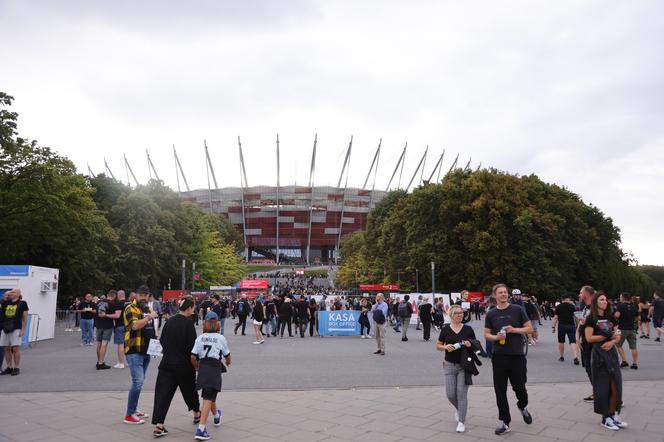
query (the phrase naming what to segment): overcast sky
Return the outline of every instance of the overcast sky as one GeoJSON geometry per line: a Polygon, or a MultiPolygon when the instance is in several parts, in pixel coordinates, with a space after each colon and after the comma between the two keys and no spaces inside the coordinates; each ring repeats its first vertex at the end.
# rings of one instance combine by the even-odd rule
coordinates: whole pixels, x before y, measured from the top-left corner
{"type": "Polygon", "coordinates": [[[116,177],[126,181],[124,153],[143,184],[149,178],[145,152],[148,148],[161,178],[176,189],[172,146],[176,146],[191,187],[207,187],[203,143],[206,139],[220,186],[239,186],[237,136],[241,136],[250,185],[275,184],[275,138],[279,132],[282,152],[282,183],[307,183],[314,133],[319,135],[315,184],[336,184],[350,136],[354,136],[349,185],[361,186],[380,138],[384,139],[376,187],[385,188],[406,140],[409,146],[402,185],[409,180],[427,144],[431,148],[424,175],[429,174],[437,157],[446,149],[443,171],[447,169],[458,152],[461,164],[489,166],[519,174],[536,174],[546,181],[564,185],[604,211],[622,229],[623,249],[634,253],[641,264],[662,264],[664,201],[662,197],[664,165],[664,2],[658,1],[304,1],[60,1],[0,0],[0,89],[14,96],[20,134],[49,146],[73,160],[81,172],[103,172],[105,156],[116,177]]]}

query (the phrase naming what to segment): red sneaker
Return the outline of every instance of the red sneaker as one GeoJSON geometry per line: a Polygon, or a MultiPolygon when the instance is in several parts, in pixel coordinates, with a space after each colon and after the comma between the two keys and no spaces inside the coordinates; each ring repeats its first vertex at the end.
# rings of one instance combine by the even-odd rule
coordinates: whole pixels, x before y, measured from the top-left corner
{"type": "Polygon", "coordinates": [[[144,412],[138,410],[135,412],[135,416],[141,419],[148,418],[150,415],[144,412]]]}
{"type": "Polygon", "coordinates": [[[125,424],[137,425],[142,424],[146,421],[143,421],[145,420],[138,418],[135,413],[134,415],[129,415],[125,416],[124,421],[125,424]]]}

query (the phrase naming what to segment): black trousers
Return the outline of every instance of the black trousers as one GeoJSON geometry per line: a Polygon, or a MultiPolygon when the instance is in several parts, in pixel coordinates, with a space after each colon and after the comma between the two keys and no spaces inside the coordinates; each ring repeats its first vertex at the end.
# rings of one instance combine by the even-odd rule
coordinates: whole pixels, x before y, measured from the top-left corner
{"type": "Polygon", "coordinates": [[[593,384],[592,379],[592,367],[591,363],[592,345],[585,342],[583,342],[580,346],[581,359],[582,365],[584,368],[591,384],[593,384]]]}
{"type": "Polygon", "coordinates": [[[369,335],[370,333],[371,327],[369,322],[367,320],[366,324],[365,322],[360,322],[360,327],[361,335],[364,335],[364,329],[366,329],[366,334],[369,335]]]}
{"type": "Polygon", "coordinates": [[[283,337],[286,325],[288,326],[288,330],[289,336],[293,337],[292,336],[292,322],[291,318],[287,318],[285,319],[280,319],[280,333],[281,337],[283,337]]]}
{"type": "Polygon", "coordinates": [[[499,415],[499,419],[509,425],[511,421],[510,411],[507,396],[507,385],[508,379],[517,398],[517,408],[524,409],[528,404],[528,396],[526,388],[527,376],[527,364],[526,357],[522,355],[498,355],[494,353],[492,359],[494,388],[499,415]]]}
{"type": "Polygon", "coordinates": [[[188,407],[189,411],[200,411],[200,404],[196,388],[195,374],[193,367],[190,369],[159,369],[155,387],[154,402],[152,420],[152,424],[164,423],[168,411],[177,388],[179,388],[184,400],[188,407]]]}
{"type": "Polygon", "coordinates": [[[235,333],[237,333],[237,331],[240,326],[242,327],[241,332],[242,335],[245,335],[245,331],[246,325],[247,315],[245,314],[238,314],[238,322],[235,327],[234,332],[235,333]]]}
{"type": "Polygon", "coordinates": [[[309,334],[310,336],[314,336],[314,332],[316,329],[316,320],[313,316],[309,322],[309,334]]]}
{"type": "Polygon", "coordinates": [[[421,318],[421,322],[423,330],[423,339],[428,340],[430,339],[431,324],[431,320],[428,318],[421,318]]]}

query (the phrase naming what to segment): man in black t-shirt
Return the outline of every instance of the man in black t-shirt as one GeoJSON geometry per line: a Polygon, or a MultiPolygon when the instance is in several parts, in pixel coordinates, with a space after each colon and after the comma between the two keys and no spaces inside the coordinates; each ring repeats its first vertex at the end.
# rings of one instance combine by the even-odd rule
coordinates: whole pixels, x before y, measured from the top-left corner
{"type": "Polygon", "coordinates": [[[627,341],[632,355],[632,363],[631,368],[635,370],[638,369],[638,358],[637,341],[635,329],[636,318],[638,313],[635,305],[633,304],[631,295],[623,292],[620,296],[620,303],[614,317],[618,320],[618,325],[621,332],[621,336],[619,341],[616,345],[621,359],[621,367],[629,367],[624,350],[622,347],[625,341],[627,341]]]}
{"type": "Polygon", "coordinates": [[[106,299],[99,301],[97,305],[97,314],[95,319],[96,333],[96,346],[97,360],[96,369],[101,370],[110,369],[111,367],[105,363],[105,358],[108,346],[112,336],[114,328],[115,303],[117,295],[116,290],[110,290],[107,294],[106,299]]]}
{"type": "Polygon", "coordinates": [[[564,295],[561,303],[556,306],[552,324],[552,332],[556,333],[556,324],[558,327],[558,346],[560,355],[559,360],[564,363],[564,356],[565,338],[567,338],[571,346],[575,365],[579,365],[578,350],[576,340],[576,328],[577,320],[575,315],[576,309],[570,295],[564,295]]]}
{"type": "Polygon", "coordinates": [[[92,294],[88,293],[85,296],[83,301],[79,304],[80,322],[83,345],[86,346],[92,346],[94,338],[94,319],[97,306],[93,299],[92,294]]]}
{"type": "Polygon", "coordinates": [[[484,335],[486,340],[494,343],[492,360],[494,389],[501,423],[494,433],[500,435],[510,431],[511,418],[507,396],[507,382],[509,381],[517,397],[517,405],[526,424],[532,424],[532,417],[527,409],[528,401],[528,396],[526,388],[527,366],[525,351],[527,347],[526,336],[532,332],[531,322],[522,306],[508,303],[508,290],[506,284],[498,284],[493,287],[493,295],[497,303],[496,307],[488,312],[485,319],[484,335]]]}
{"type": "Polygon", "coordinates": [[[14,376],[20,374],[20,345],[26,330],[29,309],[27,303],[21,299],[21,293],[19,289],[14,289],[6,292],[0,305],[0,345],[4,350],[4,355],[7,366],[4,371],[0,372],[1,375],[10,375],[14,376]]]}
{"type": "Polygon", "coordinates": [[[653,320],[653,325],[656,330],[656,335],[655,342],[661,342],[661,335],[664,334],[664,328],[662,327],[662,323],[664,319],[664,299],[661,298],[659,291],[655,291],[653,295],[653,301],[650,308],[650,315],[653,320]]]}

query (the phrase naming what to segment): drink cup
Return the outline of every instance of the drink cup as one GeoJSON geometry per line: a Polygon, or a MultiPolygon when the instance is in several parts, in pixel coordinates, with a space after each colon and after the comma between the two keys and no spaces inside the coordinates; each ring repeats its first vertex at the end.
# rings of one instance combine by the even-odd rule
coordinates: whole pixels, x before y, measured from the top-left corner
{"type": "Polygon", "coordinates": [[[506,327],[504,326],[500,328],[499,334],[501,334],[504,336],[503,338],[499,340],[499,344],[502,345],[504,345],[506,341],[506,327]]]}

